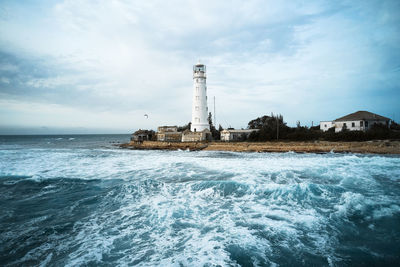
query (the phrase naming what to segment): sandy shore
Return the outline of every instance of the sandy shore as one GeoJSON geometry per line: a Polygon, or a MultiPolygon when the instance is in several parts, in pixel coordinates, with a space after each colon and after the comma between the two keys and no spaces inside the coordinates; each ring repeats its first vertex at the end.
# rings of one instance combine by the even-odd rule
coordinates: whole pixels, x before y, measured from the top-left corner
{"type": "Polygon", "coordinates": [[[333,142],[323,141],[301,142],[218,142],[169,142],[145,141],[139,144],[133,142],[126,144],[121,144],[120,148],[151,150],[189,150],[193,151],[197,150],[220,151],[249,152],[288,152],[290,151],[302,153],[322,153],[335,152],[340,153],[344,152],[359,153],[388,154],[400,154],[400,141],[395,141],[383,140],[381,141],[349,142],[333,142]]]}

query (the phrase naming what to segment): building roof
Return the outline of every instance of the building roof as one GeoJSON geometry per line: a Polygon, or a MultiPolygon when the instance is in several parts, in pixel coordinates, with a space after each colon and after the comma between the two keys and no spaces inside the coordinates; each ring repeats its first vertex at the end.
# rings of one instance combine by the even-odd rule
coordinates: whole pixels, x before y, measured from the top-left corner
{"type": "Polygon", "coordinates": [[[160,132],[176,132],[178,128],[177,126],[159,126],[157,130],[160,132]]]}
{"type": "Polygon", "coordinates": [[[334,121],[346,121],[365,120],[390,120],[389,118],[376,114],[366,111],[359,111],[355,112],[339,118],[334,121]]]}
{"type": "Polygon", "coordinates": [[[231,133],[247,133],[255,131],[259,131],[259,129],[227,129],[222,131],[227,131],[231,133]]]}
{"type": "Polygon", "coordinates": [[[144,130],[140,129],[138,130],[131,135],[147,134],[150,134],[154,131],[150,130],[144,130]]]}
{"type": "Polygon", "coordinates": [[[174,126],[170,126],[166,125],[164,126],[160,126],[157,128],[170,128],[179,127],[175,125],[174,126]]]}

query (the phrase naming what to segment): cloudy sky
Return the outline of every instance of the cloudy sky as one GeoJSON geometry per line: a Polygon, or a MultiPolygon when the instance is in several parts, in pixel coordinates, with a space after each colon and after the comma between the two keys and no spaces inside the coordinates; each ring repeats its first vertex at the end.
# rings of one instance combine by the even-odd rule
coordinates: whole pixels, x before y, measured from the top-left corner
{"type": "Polygon", "coordinates": [[[128,133],[139,128],[155,128],[159,125],[183,125],[191,120],[192,67],[198,60],[207,65],[209,109],[213,109],[212,98],[216,97],[216,122],[224,127],[246,127],[248,121],[264,114],[281,113],[288,125],[295,125],[298,120],[304,125],[316,124],[321,120],[331,120],[359,110],[367,110],[400,121],[400,1],[218,1],[212,0],[180,1],[68,0],[62,1],[0,0],[0,134],[18,133],[128,133]]]}

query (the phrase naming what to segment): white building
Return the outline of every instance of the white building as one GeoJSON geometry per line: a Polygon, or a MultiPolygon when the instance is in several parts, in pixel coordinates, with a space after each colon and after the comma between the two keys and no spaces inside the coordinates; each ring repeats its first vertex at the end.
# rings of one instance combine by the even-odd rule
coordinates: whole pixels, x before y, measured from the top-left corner
{"type": "Polygon", "coordinates": [[[204,131],[200,131],[192,132],[188,130],[184,131],[182,134],[182,142],[197,142],[201,141],[210,140],[211,138],[211,132],[207,129],[202,130],[204,131]]]}
{"type": "Polygon", "coordinates": [[[240,141],[249,137],[249,136],[252,132],[259,131],[259,129],[243,129],[239,130],[231,129],[228,129],[221,131],[221,141],[240,141]]]}
{"type": "Polygon", "coordinates": [[[381,124],[385,125],[389,128],[390,119],[386,117],[366,111],[357,111],[357,112],[344,116],[333,121],[320,121],[320,128],[322,131],[326,131],[333,127],[335,128],[335,132],[340,132],[344,128],[345,128],[351,131],[365,131],[369,129],[372,125],[377,124],[381,124]]]}
{"type": "Polygon", "coordinates": [[[157,137],[157,141],[168,142],[180,142],[182,138],[182,132],[178,132],[178,127],[176,126],[159,126],[158,129],[156,136],[157,137]]]}
{"type": "Polygon", "coordinates": [[[335,126],[334,123],[334,121],[321,121],[320,124],[320,130],[325,131],[326,131],[335,126]]]}
{"type": "Polygon", "coordinates": [[[206,129],[209,130],[209,124],[207,118],[208,118],[207,97],[206,74],[206,65],[198,63],[193,66],[193,82],[194,80],[193,89],[192,111],[191,130],[193,132],[200,132],[206,129]]]}

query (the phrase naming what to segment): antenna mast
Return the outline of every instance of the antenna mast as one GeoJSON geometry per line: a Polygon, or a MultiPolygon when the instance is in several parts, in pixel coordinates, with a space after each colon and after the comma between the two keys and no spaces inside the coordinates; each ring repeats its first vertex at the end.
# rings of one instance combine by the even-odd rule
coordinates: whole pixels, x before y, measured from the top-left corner
{"type": "Polygon", "coordinates": [[[217,126],[216,120],[216,116],[215,109],[216,111],[215,104],[215,95],[214,97],[214,124],[216,128],[217,126]]]}

